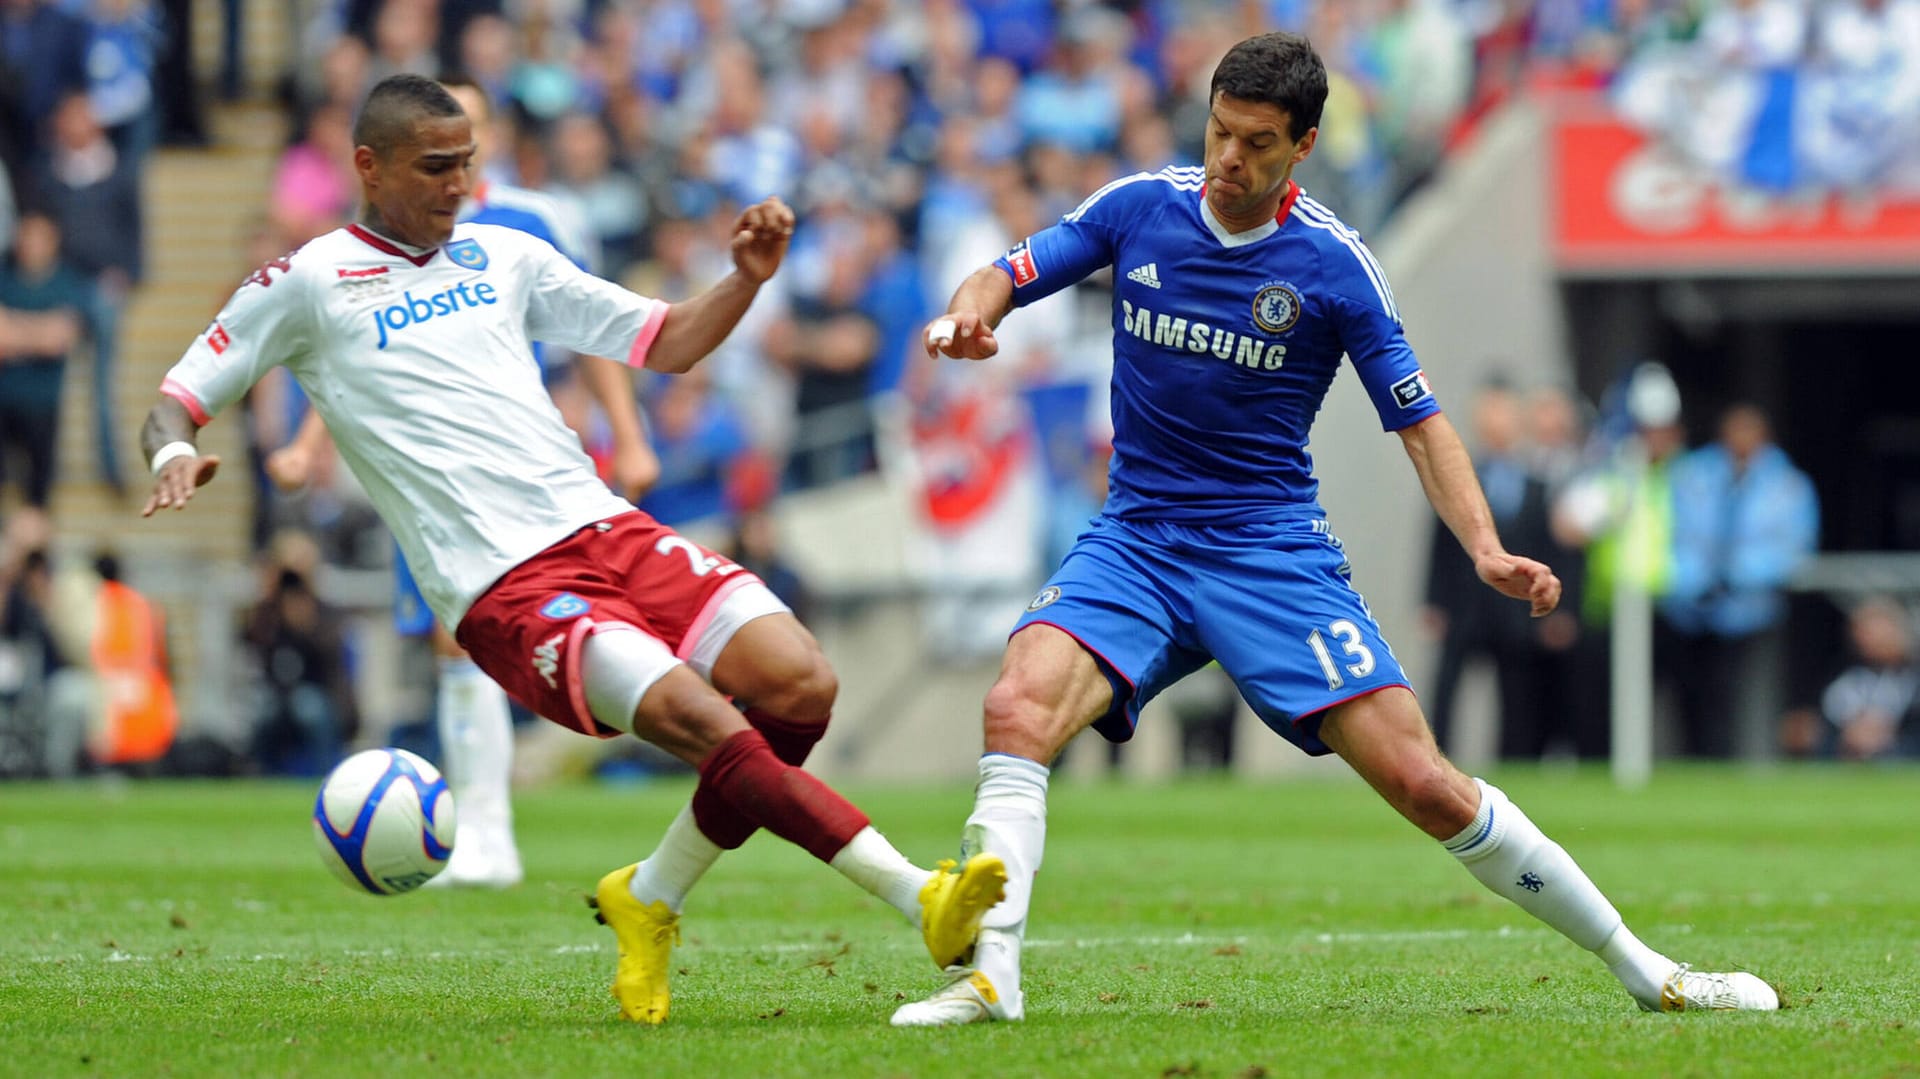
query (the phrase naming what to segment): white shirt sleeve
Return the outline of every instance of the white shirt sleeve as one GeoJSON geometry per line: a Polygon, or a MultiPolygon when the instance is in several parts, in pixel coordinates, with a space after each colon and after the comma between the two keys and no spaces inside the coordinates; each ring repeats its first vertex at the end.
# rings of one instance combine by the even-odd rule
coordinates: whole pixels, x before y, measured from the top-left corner
{"type": "Polygon", "coordinates": [[[247,278],[207,329],[191,345],[164,378],[160,392],[183,403],[197,424],[203,425],[238,399],[272,368],[302,354],[308,347],[311,324],[303,281],[283,260],[272,261],[247,278]]]}
{"type": "Polygon", "coordinates": [[[642,296],[583,271],[548,244],[529,244],[528,329],[532,339],[566,347],[577,352],[622,359],[634,367],[641,367],[670,307],[666,302],[642,296]]]}

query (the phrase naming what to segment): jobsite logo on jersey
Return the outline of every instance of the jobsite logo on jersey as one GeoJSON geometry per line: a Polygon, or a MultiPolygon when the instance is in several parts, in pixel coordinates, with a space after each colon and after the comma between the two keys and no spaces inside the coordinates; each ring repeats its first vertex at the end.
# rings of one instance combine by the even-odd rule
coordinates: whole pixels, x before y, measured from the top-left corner
{"type": "Polygon", "coordinates": [[[471,285],[464,282],[423,298],[413,296],[410,290],[403,293],[401,301],[384,308],[376,308],[371,312],[378,335],[378,348],[384,350],[388,345],[391,333],[440,317],[499,302],[493,285],[483,282],[471,285]]]}

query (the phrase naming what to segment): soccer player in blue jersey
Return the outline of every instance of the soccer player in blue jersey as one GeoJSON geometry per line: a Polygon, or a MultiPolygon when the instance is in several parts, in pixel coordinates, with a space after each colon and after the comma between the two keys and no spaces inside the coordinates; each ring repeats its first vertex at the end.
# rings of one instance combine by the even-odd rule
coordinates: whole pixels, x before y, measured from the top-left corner
{"type": "Polygon", "coordinates": [[[1589,878],[1496,787],[1461,773],[1440,753],[1404,674],[1349,575],[1349,565],[1317,499],[1307,447],[1310,423],[1346,354],[1387,429],[1399,434],[1430,502],[1466,550],[1483,582],[1542,616],[1556,608],[1562,585],[1546,565],[1504,550],[1468,456],[1407,344],[1385,275],[1357,235],[1291,181],[1291,171],[1312,152],[1327,91],[1326,69],[1305,38],[1277,32],[1239,42],[1213,75],[1204,165],[1137,174],[1109,183],[1056,223],[970,276],[927,332],[928,352],[981,361],[998,351],[993,328],[1012,311],[1111,265],[1115,271],[1112,459],[1108,502],[1016,624],[984,708],[985,750],[964,846],[1002,854],[1009,874],[1006,900],[986,916],[972,957],[937,994],[896,1011],[895,1025],[941,1025],[1021,1018],[1020,950],[1044,842],[1048,763],[1087,725],[1116,741],[1129,738],[1142,705],[1179,678],[1216,659],[1268,727],[1309,754],[1338,753],[1398,811],[1444,846],[1480,881],[1601,958],[1643,1009],[1777,1008],[1777,993],[1755,975],[1696,973],[1643,945],[1589,878]]]}
{"type": "MultiPolygon", "coordinates": [[[[448,866],[429,886],[509,887],[521,882],[523,871],[513,831],[510,792],[513,734],[508,696],[434,618],[406,562],[396,548],[394,621],[397,632],[406,637],[429,637],[437,664],[436,725],[442,748],[441,762],[459,810],[458,832],[448,866]]],[[[639,416],[630,374],[616,360],[581,355],[578,373],[606,415],[613,442],[612,485],[624,497],[636,501],[657,479],[660,464],[649,445],[639,416]]],[[[564,217],[554,200],[540,193],[477,179],[459,220],[507,227],[545,240],[582,269],[591,269],[590,239],[564,217]]],[[[284,488],[304,485],[314,457],[327,447],[327,434],[317,412],[310,410],[294,440],[266,460],[267,473],[284,488]]],[[[441,81],[473,122],[476,172],[489,155],[493,115],[486,93],[470,80],[451,78],[441,81]]],[[[533,358],[541,367],[542,381],[557,400],[573,392],[569,365],[549,363],[541,343],[533,343],[533,358]]]]}

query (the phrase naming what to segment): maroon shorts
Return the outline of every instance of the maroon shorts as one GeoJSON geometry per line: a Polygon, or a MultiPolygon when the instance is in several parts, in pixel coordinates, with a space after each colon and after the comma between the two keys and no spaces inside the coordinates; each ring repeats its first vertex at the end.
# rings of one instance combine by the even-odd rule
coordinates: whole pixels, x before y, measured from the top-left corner
{"type": "Polygon", "coordinates": [[[680,536],[645,513],[634,511],[587,526],[508,571],[473,604],[456,630],[456,638],[479,666],[521,704],[564,727],[603,738],[623,733],[598,722],[589,712],[580,667],[585,640],[604,629],[636,630],[656,639],[682,661],[692,656],[726,600],[744,588],[765,586],[740,566],[680,536]]]}

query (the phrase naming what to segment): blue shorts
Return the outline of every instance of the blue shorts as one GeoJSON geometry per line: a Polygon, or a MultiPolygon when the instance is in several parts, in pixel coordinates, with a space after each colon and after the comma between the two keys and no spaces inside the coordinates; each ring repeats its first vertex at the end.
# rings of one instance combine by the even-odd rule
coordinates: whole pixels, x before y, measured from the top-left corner
{"type": "Polygon", "coordinates": [[[1014,633],[1032,624],[1048,624],[1074,637],[1100,664],[1115,687],[1113,708],[1093,726],[1111,741],[1130,739],[1142,705],[1183,677],[1216,659],[1263,722],[1311,756],[1331,752],[1317,734],[1326,709],[1383,688],[1410,685],[1360,593],[1352,587],[1347,557],[1318,506],[1305,505],[1286,520],[1241,525],[1197,526],[1097,517],[1018,621],[1014,633]]]}
{"type": "Polygon", "coordinates": [[[394,552],[395,587],[394,618],[396,632],[407,637],[425,636],[433,630],[436,620],[411,572],[404,555],[396,545],[394,552]]]}

